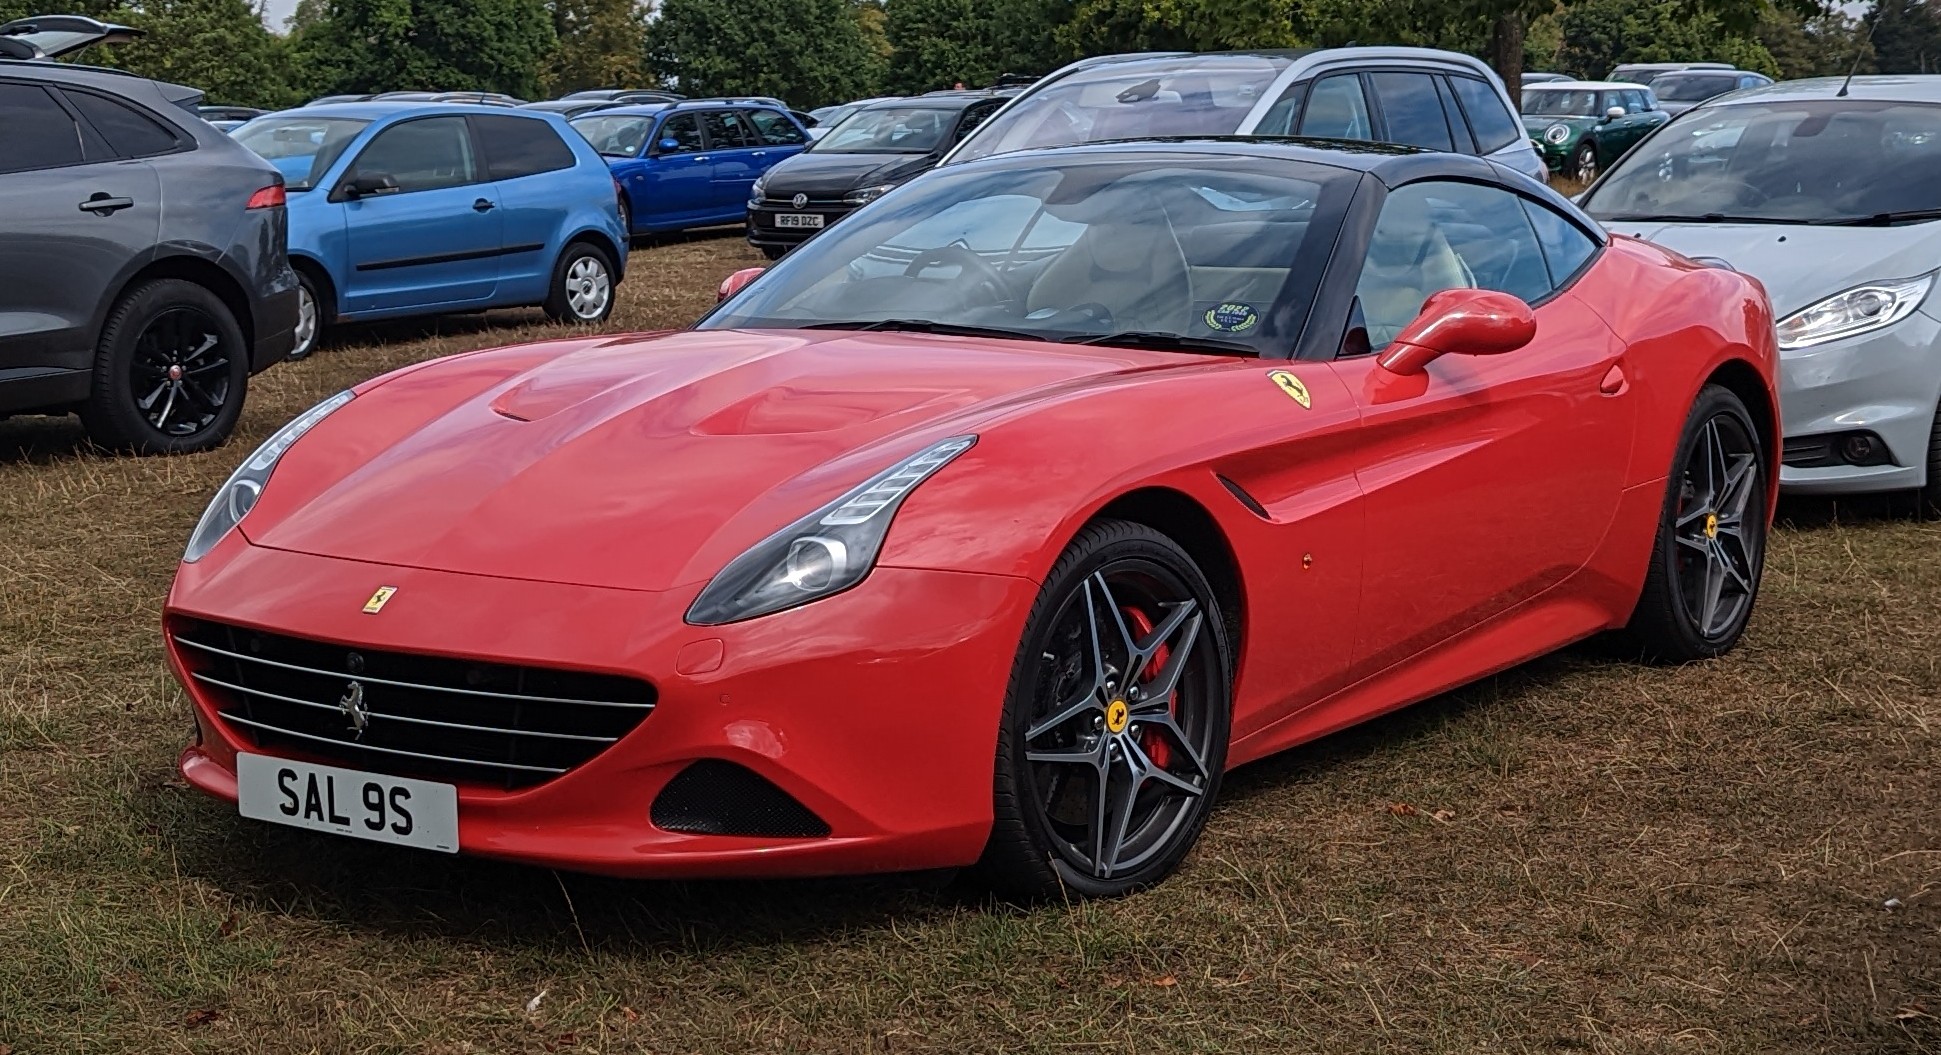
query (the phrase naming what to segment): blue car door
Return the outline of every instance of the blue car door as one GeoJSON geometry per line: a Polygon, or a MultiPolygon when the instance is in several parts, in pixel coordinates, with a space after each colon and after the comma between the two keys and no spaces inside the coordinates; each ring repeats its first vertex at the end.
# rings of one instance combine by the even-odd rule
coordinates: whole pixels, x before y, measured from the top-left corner
{"type": "Polygon", "coordinates": [[[758,178],[777,163],[802,151],[809,141],[808,134],[793,119],[778,111],[764,108],[743,111],[742,116],[758,144],[751,156],[754,161],[754,178],[758,178]]]}
{"type": "Polygon", "coordinates": [[[668,114],[649,143],[649,158],[621,166],[625,171],[623,182],[637,229],[670,229],[703,222],[708,210],[711,192],[712,160],[704,147],[699,118],[691,112],[668,114]]]}
{"type": "Polygon", "coordinates": [[[760,172],[757,153],[764,153],[753,131],[735,110],[715,109],[700,112],[711,159],[711,183],[708,210],[709,222],[730,222],[743,217],[750,187],[760,172]]]}
{"type": "Polygon", "coordinates": [[[353,161],[332,197],[344,199],[348,273],[342,277],[345,311],[353,313],[440,308],[488,301],[493,295],[499,275],[503,228],[496,189],[486,181],[465,118],[453,115],[410,119],[380,130],[353,161]],[[359,184],[385,183],[382,189],[358,190],[359,184]]]}
{"type": "Polygon", "coordinates": [[[498,279],[497,300],[514,303],[543,296],[552,272],[568,216],[573,206],[585,202],[587,182],[571,149],[547,119],[509,114],[483,114],[468,117],[499,207],[503,242],[498,279]]]}

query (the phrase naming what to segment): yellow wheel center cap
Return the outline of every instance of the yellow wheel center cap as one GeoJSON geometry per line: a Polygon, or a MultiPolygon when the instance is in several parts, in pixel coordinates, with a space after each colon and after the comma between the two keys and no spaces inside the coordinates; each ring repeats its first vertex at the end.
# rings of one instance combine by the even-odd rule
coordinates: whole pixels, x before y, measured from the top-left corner
{"type": "Polygon", "coordinates": [[[1716,538],[1718,533],[1719,517],[1715,512],[1707,516],[1704,529],[1707,538],[1716,538]]]}
{"type": "Polygon", "coordinates": [[[1125,701],[1121,699],[1112,701],[1108,706],[1105,713],[1106,728],[1112,733],[1116,734],[1122,732],[1126,727],[1129,721],[1129,709],[1125,701]]]}

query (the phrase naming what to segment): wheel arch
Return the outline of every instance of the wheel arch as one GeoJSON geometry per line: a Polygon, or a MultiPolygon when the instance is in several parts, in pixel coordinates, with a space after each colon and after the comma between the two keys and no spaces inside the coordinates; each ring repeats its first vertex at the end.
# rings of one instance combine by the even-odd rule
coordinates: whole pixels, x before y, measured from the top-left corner
{"type": "Polygon", "coordinates": [[[180,279],[206,288],[220,300],[231,313],[243,335],[246,348],[255,348],[256,326],[248,295],[241,283],[220,265],[198,256],[183,254],[176,254],[156,259],[141,267],[126,279],[106,302],[103,316],[133,291],[150,282],[165,279],[180,279]]]}
{"type": "Polygon", "coordinates": [[[585,243],[591,245],[605,253],[614,270],[614,284],[617,285],[624,277],[626,266],[626,257],[608,234],[596,228],[586,227],[576,230],[561,241],[559,253],[555,255],[555,268],[559,260],[574,243],[585,243]]]}
{"type": "Polygon", "coordinates": [[[292,252],[290,256],[291,267],[311,280],[318,292],[318,308],[321,321],[326,323],[335,322],[340,314],[340,292],[327,267],[317,257],[292,252]]]}
{"type": "MultiPolygon", "coordinates": [[[[1716,366],[1704,381],[1708,385],[1715,384],[1730,391],[1742,401],[1753,418],[1766,452],[1766,462],[1770,480],[1777,481],[1783,446],[1780,421],[1773,394],[1756,367],[1744,359],[1730,358],[1716,366]]],[[[1775,485],[1771,494],[1778,493],[1775,485]]]]}
{"type": "Polygon", "coordinates": [[[1245,597],[1238,559],[1226,534],[1213,514],[1194,497],[1170,487],[1146,486],[1121,494],[1102,505],[1077,531],[1099,520],[1123,520],[1142,524],[1167,536],[1184,549],[1206,576],[1219,603],[1236,671],[1245,623],[1245,597]]]}

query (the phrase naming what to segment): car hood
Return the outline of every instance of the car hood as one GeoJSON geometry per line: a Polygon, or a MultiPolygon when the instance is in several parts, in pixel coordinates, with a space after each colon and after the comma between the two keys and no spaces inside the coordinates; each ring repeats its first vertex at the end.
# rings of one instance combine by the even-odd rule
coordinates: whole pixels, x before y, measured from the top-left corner
{"type": "Polygon", "coordinates": [[[837,197],[859,188],[906,180],[934,166],[937,160],[935,155],[882,154],[878,153],[826,153],[810,150],[788,158],[772,167],[765,178],[764,193],[768,199],[786,198],[799,193],[818,199],[837,197]]]}
{"type": "Polygon", "coordinates": [[[1204,362],[1204,357],[1131,350],[892,333],[721,330],[516,347],[435,362],[378,380],[287,452],[241,530],[256,545],[337,558],[478,575],[663,591],[706,579],[746,548],[939,438],[967,433],[1050,399],[1125,376],[1204,362]]]}
{"type": "Polygon", "coordinates": [[[1762,281],[1779,320],[1834,293],[1874,280],[1908,278],[1934,271],[1941,258],[1941,221],[1894,227],[1809,227],[1794,225],[1694,224],[1612,221],[1604,225],[1612,231],[1646,239],[1690,257],[1716,258],[1762,281]]]}

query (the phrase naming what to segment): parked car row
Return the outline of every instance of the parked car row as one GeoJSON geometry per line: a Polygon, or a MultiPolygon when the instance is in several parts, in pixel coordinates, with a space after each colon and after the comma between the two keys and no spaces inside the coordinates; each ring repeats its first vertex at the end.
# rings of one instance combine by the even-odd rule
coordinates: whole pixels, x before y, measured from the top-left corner
{"type": "Polygon", "coordinates": [[[1525,126],[1550,170],[1584,182],[1590,181],[1660,124],[1704,102],[1730,92],[1773,84],[1771,77],[1735,69],[1724,63],[1628,63],[1615,68],[1608,81],[1578,81],[1556,74],[1526,74],[1521,109],[1525,126]]]}

